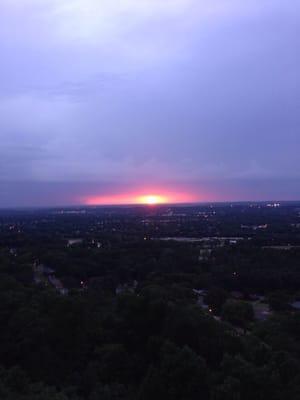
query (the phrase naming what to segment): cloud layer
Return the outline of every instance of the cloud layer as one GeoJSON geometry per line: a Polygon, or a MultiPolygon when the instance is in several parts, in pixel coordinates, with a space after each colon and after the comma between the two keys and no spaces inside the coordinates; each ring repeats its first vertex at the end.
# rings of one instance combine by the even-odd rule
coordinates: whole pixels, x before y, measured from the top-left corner
{"type": "MultiPolygon", "coordinates": [[[[293,190],[290,181],[300,187],[300,160],[298,152],[300,145],[300,73],[300,0],[287,4],[277,0],[164,0],[43,0],[2,0],[0,6],[0,43],[1,53],[0,76],[0,184],[5,185],[6,195],[0,196],[0,206],[8,205],[15,193],[17,183],[39,186],[69,185],[81,192],[97,191],[96,187],[107,188],[107,183],[121,188],[123,184],[138,186],[146,182],[195,185],[205,182],[208,188],[214,182],[230,182],[233,200],[246,191],[248,198],[273,197],[282,187],[282,198],[300,198],[300,192],[293,190]],[[250,182],[265,182],[263,190],[250,182]],[[80,182],[86,182],[85,190],[80,182]]],[[[59,192],[53,193],[52,204],[59,202],[59,192]]],[[[221,198],[223,194],[213,191],[214,196],[221,198]]],[[[75,195],[66,200],[75,200],[75,195]]]]}

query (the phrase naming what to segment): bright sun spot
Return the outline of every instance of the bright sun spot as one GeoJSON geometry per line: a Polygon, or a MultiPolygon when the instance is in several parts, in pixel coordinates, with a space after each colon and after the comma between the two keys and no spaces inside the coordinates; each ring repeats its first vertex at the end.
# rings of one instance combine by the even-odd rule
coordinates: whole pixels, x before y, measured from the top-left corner
{"type": "Polygon", "coordinates": [[[157,195],[147,195],[139,198],[138,201],[140,204],[144,204],[153,205],[164,203],[166,202],[166,199],[164,197],[157,195]]]}

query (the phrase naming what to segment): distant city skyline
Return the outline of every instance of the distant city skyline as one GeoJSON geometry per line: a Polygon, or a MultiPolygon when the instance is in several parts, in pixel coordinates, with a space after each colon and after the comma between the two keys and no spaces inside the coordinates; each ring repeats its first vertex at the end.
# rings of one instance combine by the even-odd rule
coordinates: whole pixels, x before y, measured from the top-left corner
{"type": "Polygon", "coordinates": [[[170,202],[300,200],[300,41],[300,0],[288,3],[277,0],[128,0],[2,0],[0,4],[0,45],[1,53],[0,78],[0,207],[44,206],[104,204],[122,204],[153,195],[170,202]]]}

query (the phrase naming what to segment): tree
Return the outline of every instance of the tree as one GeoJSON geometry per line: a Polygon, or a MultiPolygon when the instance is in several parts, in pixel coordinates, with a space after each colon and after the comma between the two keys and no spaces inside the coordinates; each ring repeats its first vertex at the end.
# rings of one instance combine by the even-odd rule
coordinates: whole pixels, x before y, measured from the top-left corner
{"type": "Polygon", "coordinates": [[[229,296],[227,292],[221,288],[211,288],[208,292],[206,297],[205,298],[205,303],[209,305],[209,307],[213,310],[214,314],[220,314],[222,307],[225,303],[229,296]]]}
{"type": "Polygon", "coordinates": [[[283,292],[277,291],[278,292],[271,293],[268,298],[268,301],[271,309],[278,312],[283,311],[287,311],[291,309],[291,305],[290,304],[291,300],[290,296],[283,292]]]}
{"type": "Polygon", "coordinates": [[[244,301],[231,300],[227,300],[222,309],[222,315],[225,320],[235,325],[245,328],[248,322],[252,321],[254,317],[254,312],[253,308],[251,304],[244,301]]]}
{"type": "Polygon", "coordinates": [[[208,372],[205,361],[195,353],[189,347],[180,348],[168,342],[162,349],[162,357],[159,365],[150,367],[147,375],[143,382],[139,396],[139,400],[191,400],[208,399],[209,395],[208,372]]]}

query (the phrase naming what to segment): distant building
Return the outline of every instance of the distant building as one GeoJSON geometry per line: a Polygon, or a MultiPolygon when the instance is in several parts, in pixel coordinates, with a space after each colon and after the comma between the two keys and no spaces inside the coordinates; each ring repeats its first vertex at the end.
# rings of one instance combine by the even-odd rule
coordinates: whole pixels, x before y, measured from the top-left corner
{"type": "Polygon", "coordinates": [[[10,248],[9,252],[11,256],[12,255],[13,256],[17,256],[17,249],[15,248],[10,248]]]}
{"type": "Polygon", "coordinates": [[[242,223],[241,228],[242,229],[246,229],[255,231],[258,230],[264,230],[268,228],[268,224],[254,225],[243,225],[242,223]]]}
{"type": "Polygon", "coordinates": [[[294,223],[290,225],[292,226],[290,227],[293,227],[297,229],[300,229],[300,223],[294,223]]]}
{"type": "Polygon", "coordinates": [[[73,239],[68,239],[67,246],[69,247],[75,245],[80,244],[84,241],[83,240],[82,238],[75,238],[73,239]]]}
{"type": "Polygon", "coordinates": [[[267,207],[273,208],[277,208],[281,206],[281,204],[279,203],[269,203],[268,202],[267,207]]]}
{"type": "Polygon", "coordinates": [[[120,284],[117,286],[115,291],[116,295],[119,295],[125,293],[135,293],[135,291],[138,285],[138,283],[135,279],[132,284],[126,283],[122,285],[123,284],[120,284]]]}
{"type": "Polygon", "coordinates": [[[212,249],[210,248],[202,248],[201,247],[200,252],[198,259],[200,261],[207,261],[211,255],[212,251],[212,249]]]}

